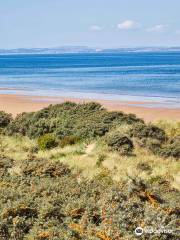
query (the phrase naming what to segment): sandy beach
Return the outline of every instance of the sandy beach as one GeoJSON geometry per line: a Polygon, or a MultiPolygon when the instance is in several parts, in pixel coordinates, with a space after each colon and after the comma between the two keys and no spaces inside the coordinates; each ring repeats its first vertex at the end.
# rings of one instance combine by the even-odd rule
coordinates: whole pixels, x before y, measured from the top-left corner
{"type": "Polygon", "coordinates": [[[180,108],[169,108],[149,107],[145,107],[143,102],[126,102],[118,101],[87,99],[82,99],[67,97],[51,97],[33,96],[29,96],[5,94],[0,94],[0,110],[10,113],[15,117],[18,114],[24,112],[29,112],[36,111],[48,106],[48,105],[53,104],[61,103],[65,101],[71,101],[79,103],[84,102],[95,101],[100,103],[106,108],[111,111],[122,111],[126,113],[131,113],[135,114],[139,117],[143,118],[146,122],[160,120],[160,119],[173,120],[180,120],[180,108]]]}

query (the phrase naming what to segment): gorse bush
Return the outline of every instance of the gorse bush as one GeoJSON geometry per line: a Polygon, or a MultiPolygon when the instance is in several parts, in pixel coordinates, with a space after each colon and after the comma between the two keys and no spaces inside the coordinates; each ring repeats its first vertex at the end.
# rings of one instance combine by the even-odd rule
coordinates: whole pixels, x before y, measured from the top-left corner
{"type": "Polygon", "coordinates": [[[175,138],[168,141],[168,143],[166,143],[166,144],[162,146],[163,147],[159,149],[159,154],[164,157],[173,157],[177,159],[180,159],[180,135],[179,137],[175,137],[175,138]]]}
{"type": "Polygon", "coordinates": [[[172,157],[178,159],[180,158],[180,137],[176,135],[177,134],[170,132],[172,133],[170,134],[175,136],[173,138],[169,138],[164,130],[156,126],[151,124],[146,125],[144,124],[138,123],[134,125],[133,124],[130,130],[130,136],[136,138],[140,140],[140,146],[145,147],[150,150],[155,154],[159,155],[166,158],[168,157],[172,157]]]}
{"type": "Polygon", "coordinates": [[[133,125],[133,126],[131,130],[131,136],[136,137],[140,139],[155,139],[161,142],[161,143],[165,141],[167,138],[166,134],[164,130],[154,125],[150,124],[146,125],[142,123],[133,125]]]}
{"type": "Polygon", "coordinates": [[[44,134],[46,135],[41,135],[43,136],[39,137],[37,141],[39,149],[42,150],[50,149],[56,147],[57,145],[56,139],[55,138],[53,134],[44,134]]]}
{"type": "Polygon", "coordinates": [[[0,128],[3,128],[7,126],[12,120],[12,115],[10,114],[5,113],[4,111],[0,111],[0,128]]]}
{"type": "Polygon", "coordinates": [[[116,133],[113,133],[108,136],[107,135],[106,141],[109,147],[113,150],[117,151],[122,154],[124,155],[128,155],[128,154],[132,153],[132,152],[134,148],[134,147],[133,143],[131,139],[125,135],[124,135],[119,132],[114,132],[116,133]]]}
{"type": "Polygon", "coordinates": [[[19,133],[23,135],[26,135],[31,138],[36,138],[42,135],[49,133],[53,133],[57,138],[61,139],[68,136],[75,136],[81,139],[92,138],[105,135],[114,125],[120,124],[124,123],[131,124],[138,122],[143,122],[143,120],[136,118],[136,116],[130,114],[126,114],[119,112],[109,112],[103,108],[100,104],[94,102],[83,104],[78,104],[67,102],[66,103],[50,106],[39,111],[34,113],[24,113],[17,116],[14,121],[10,123],[7,129],[7,134],[19,133]]]}
{"type": "MultiPolygon", "coordinates": [[[[158,185],[158,195],[154,189],[156,186],[154,182],[151,188],[145,183],[138,179],[133,179],[122,184],[113,182],[107,169],[103,169],[95,179],[89,180],[82,178],[81,182],[78,182],[77,173],[69,169],[69,167],[57,161],[36,158],[32,161],[29,159],[13,161],[3,157],[0,160],[2,171],[7,173],[0,178],[0,240],[44,239],[49,240],[90,240],[95,239],[103,240],[108,239],[112,240],[117,239],[134,239],[134,230],[142,220],[145,225],[155,229],[158,226],[167,226],[171,229],[178,229],[178,209],[175,207],[179,200],[176,192],[171,189],[165,189],[171,191],[170,193],[174,200],[172,203],[167,200],[161,185],[158,185]],[[16,166],[17,161],[21,170],[18,175],[6,170],[16,166]],[[154,201],[159,207],[154,207],[154,201]]],[[[177,240],[176,230],[171,233],[165,233],[161,235],[155,234],[144,234],[143,239],[153,240],[157,238],[161,240],[168,239],[177,240]]]]}

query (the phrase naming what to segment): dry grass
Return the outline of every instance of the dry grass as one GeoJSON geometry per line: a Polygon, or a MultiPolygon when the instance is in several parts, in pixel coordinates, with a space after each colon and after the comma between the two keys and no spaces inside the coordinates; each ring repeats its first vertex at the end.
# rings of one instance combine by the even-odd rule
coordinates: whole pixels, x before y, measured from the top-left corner
{"type": "Polygon", "coordinates": [[[157,122],[154,123],[158,126],[163,129],[164,129],[168,136],[174,138],[172,137],[180,136],[180,121],[161,120],[157,122]]]}
{"type": "MultiPolygon", "coordinates": [[[[43,151],[39,151],[36,153],[30,153],[31,148],[36,147],[36,142],[29,139],[25,137],[10,137],[4,136],[0,138],[0,153],[16,160],[22,160],[26,159],[30,155],[34,155],[39,158],[51,159],[58,160],[69,165],[72,168],[79,169],[81,175],[88,178],[92,178],[96,175],[100,173],[103,169],[107,169],[110,175],[114,180],[118,181],[122,181],[126,180],[129,176],[134,177],[138,176],[146,180],[156,179],[162,178],[167,180],[171,182],[173,187],[179,188],[180,175],[179,174],[179,162],[173,159],[164,159],[160,157],[156,156],[145,149],[136,146],[135,151],[133,156],[122,156],[115,152],[111,152],[104,142],[104,141],[100,139],[95,142],[90,143],[81,143],[71,146],[67,146],[63,148],[57,147],[51,150],[43,151]],[[139,169],[137,166],[142,163],[147,164],[151,170],[150,171],[139,169]],[[101,164],[97,166],[98,159],[102,159],[101,164]]],[[[121,126],[121,130],[126,130],[126,125],[123,129],[121,126]]]]}

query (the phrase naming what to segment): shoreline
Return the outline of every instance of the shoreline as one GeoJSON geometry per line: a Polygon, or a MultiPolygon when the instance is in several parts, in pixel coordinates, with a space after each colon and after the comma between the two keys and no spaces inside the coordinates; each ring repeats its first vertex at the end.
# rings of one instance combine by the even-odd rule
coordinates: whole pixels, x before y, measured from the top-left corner
{"type": "Polygon", "coordinates": [[[154,107],[150,107],[144,106],[148,102],[132,101],[127,101],[107,100],[103,100],[84,98],[62,97],[61,96],[57,97],[41,96],[32,96],[13,94],[0,94],[0,111],[2,110],[8,113],[11,113],[14,117],[18,114],[24,112],[28,112],[37,111],[51,104],[55,104],[62,103],[66,101],[70,101],[78,103],[90,102],[91,101],[97,102],[101,104],[110,111],[122,111],[126,113],[131,113],[135,114],[139,117],[144,119],[147,122],[151,121],[164,120],[180,120],[180,108],[174,108],[154,107]]]}

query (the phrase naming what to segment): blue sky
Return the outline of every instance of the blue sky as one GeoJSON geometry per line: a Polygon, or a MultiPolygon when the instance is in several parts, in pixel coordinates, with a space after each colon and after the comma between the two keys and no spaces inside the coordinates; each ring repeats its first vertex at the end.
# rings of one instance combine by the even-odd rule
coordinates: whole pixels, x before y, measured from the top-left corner
{"type": "Polygon", "coordinates": [[[180,46],[180,0],[31,0],[27,1],[23,0],[0,0],[0,48],[39,47],[54,47],[72,45],[96,47],[124,47],[147,46],[180,46]]]}

